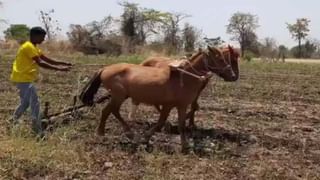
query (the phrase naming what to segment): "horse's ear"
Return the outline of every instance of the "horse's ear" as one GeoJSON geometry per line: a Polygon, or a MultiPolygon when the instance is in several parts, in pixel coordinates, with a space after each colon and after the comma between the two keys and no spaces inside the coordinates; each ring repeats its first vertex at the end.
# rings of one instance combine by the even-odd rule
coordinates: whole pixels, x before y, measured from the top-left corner
{"type": "Polygon", "coordinates": [[[210,47],[208,46],[212,52],[220,54],[218,53],[222,53],[221,52],[218,48],[214,47],[210,47]]]}
{"type": "Polygon", "coordinates": [[[231,48],[233,47],[228,44],[228,48],[231,54],[235,53],[234,52],[233,48],[231,48]]]}

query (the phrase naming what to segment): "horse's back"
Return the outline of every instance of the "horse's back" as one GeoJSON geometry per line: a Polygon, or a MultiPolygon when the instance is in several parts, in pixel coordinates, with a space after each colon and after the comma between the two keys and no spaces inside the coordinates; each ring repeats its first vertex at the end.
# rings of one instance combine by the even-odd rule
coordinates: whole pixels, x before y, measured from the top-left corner
{"type": "Polygon", "coordinates": [[[101,79],[105,87],[110,90],[112,94],[124,93],[123,96],[131,97],[139,102],[143,102],[152,104],[155,103],[164,103],[170,101],[175,98],[176,94],[172,92],[173,84],[172,80],[170,77],[170,70],[161,68],[153,67],[147,67],[139,65],[130,64],[122,63],[118,63],[120,64],[111,65],[104,68],[101,75],[101,79]]]}
{"type": "Polygon", "coordinates": [[[171,60],[170,58],[162,57],[151,57],[143,61],[140,65],[145,66],[160,67],[165,67],[169,65],[167,64],[169,64],[171,60]]]}
{"type": "Polygon", "coordinates": [[[117,63],[119,64],[115,64],[108,66],[104,67],[103,72],[102,70],[101,77],[102,81],[110,82],[121,81],[126,83],[127,84],[144,84],[146,85],[151,84],[149,85],[161,84],[165,83],[169,78],[170,74],[170,70],[168,69],[164,69],[151,66],[143,66],[134,64],[124,63],[117,63]]]}

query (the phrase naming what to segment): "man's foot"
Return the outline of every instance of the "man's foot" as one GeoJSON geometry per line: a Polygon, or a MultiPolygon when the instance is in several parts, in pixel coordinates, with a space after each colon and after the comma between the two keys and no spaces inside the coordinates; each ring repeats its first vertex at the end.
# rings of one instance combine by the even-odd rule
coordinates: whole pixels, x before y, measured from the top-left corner
{"type": "Polygon", "coordinates": [[[6,121],[8,125],[14,125],[18,124],[18,120],[16,118],[12,117],[6,120],[6,121]]]}
{"type": "Polygon", "coordinates": [[[43,132],[39,133],[36,135],[37,142],[38,141],[43,141],[47,140],[47,135],[43,132]]]}

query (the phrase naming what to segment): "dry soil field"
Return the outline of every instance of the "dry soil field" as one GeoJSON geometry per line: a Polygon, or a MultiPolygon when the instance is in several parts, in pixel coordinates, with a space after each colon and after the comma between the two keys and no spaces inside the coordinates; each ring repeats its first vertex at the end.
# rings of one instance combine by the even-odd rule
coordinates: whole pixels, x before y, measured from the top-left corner
{"type": "MultiPolygon", "coordinates": [[[[7,81],[10,70],[10,60],[13,56],[3,56],[1,60],[0,73],[0,179],[159,179],[320,179],[320,64],[314,64],[245,62],[241,62],[241,76],[239,81],[235,83],[226,83],[215,76],[200,97],[200,110],[196,115],[196,122],[198,129],[191,137],[195,154],[184,155],[180,154],[180,142],[176,124],[176,111],[172,111],[169,120],[173,125],[154,135],[153,144],[147,149],[142,145],[133,144],[126,139],[119,123],[111,115],[107,122],[105,138],[96,138],[94,132],[102,105],[81,111],[77,117],[66,116],[56,119],[56,123],[48,128],[48,139],[44,141],[37,141],[30,131],[28,116],[23,117],[24,123],[12,130],[6,122],[18,101],[17,93],[13,85],[7,81]]],[[[58,112],[72,104],[72,98],[83,84],[85,77],[89,76],[101,66],[87,64],[104,64],[125,61],[139,62],[143,57],[137,56],[113,58],[87,56],[89,57],[64,57],[77,64],[72,72],[66,73],[43,71],[43,76],[37,84],[43,107],[46,100],[52,104],[49,113],[58,112]]],[[[138,133],[142,133],[159,117],[153,107],[141,106],[138,112],[137,119],[130,123],[138,133]]],[[[125,118],[129,109],[127,102],[122,108],[122,113],[125,118]]]]}

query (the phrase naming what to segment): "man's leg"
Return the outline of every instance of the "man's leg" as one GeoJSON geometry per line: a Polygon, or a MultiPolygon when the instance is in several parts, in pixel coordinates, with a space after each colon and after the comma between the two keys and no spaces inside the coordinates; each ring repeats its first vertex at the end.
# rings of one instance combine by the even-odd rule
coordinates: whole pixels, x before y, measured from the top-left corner
{"type": "Polygon", "coordinates": [[[12,119],[14,123],[18,123],[18,120],[21,116],[27,109],[29,107],[30,101],[30,88],[29,90],[30,83],[17,83],[16,85],[19,91],[20,101],[20,103],[16,109],[13,115],[13,117],[12,119]]]}
{"type": "Polygon", "coordinates": [[[30,101],[31,109],[32,123],[32,127],[35,133],[42,135],[42,129],[40,113],[40,104],[36,89],[34,85],[32,84],[30,84],[30,101]]]}

